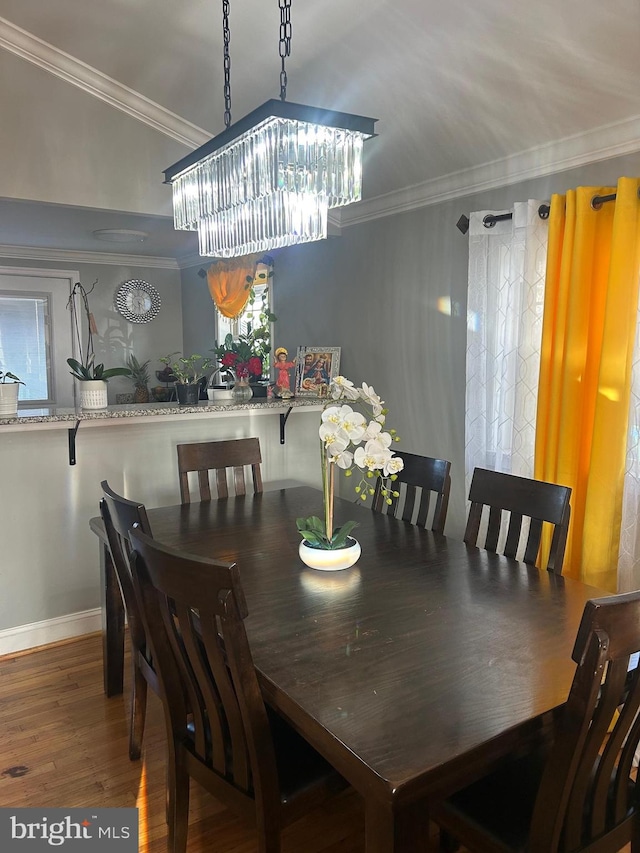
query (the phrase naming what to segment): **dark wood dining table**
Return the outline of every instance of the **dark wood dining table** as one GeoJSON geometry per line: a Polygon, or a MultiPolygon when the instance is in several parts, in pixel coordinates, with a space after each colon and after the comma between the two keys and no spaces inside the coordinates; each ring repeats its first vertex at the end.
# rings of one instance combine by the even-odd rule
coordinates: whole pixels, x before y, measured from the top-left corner
{"type": "MultiPolygon", "coordinates": [[[[174,548],[238,564],[249,610],[246,626],[264,697],[329,760],[364,798],[366,853],[401,853],[427,849],[428,798],[459,789],[546,733],[567,695],[575,669],[570,654],[586,600],[605,594],[575,581],[478,549],[340,499],[335,502],[336,524],[354,518],[363,554],[354,568],[337,572],[318,572],[304,567],[299,558],[295,517],[321,513],[321,492],[306,486],[229,499],[150,509],[148,513],[154,537],[174,548]]],[[[105,690],[109,696],[122,691],[124,620],[122,603],[99,518],[90,522],[102,543],[105,690]]]]}

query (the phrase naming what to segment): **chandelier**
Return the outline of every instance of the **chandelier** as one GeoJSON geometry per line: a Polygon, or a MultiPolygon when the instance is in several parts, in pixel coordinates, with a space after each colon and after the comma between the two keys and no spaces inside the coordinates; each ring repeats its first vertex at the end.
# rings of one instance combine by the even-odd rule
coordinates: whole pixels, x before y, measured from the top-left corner
{"type": "Polygon", "coordinates": [[[229,0],[223,2],[225,130],[165,171],[165,182],[172,185],[175,229],[198,231],[200,256],[234,257],[327,238],[328,209],[360,201],[362,193],[363,140],[374,136],[375,119],[287,102],[285,60],[291,45],[290,0],[279,0],[281,15],[279,52],[281,57],[280,100],[271,99],[232,125],[231,120],[229,0]]]}

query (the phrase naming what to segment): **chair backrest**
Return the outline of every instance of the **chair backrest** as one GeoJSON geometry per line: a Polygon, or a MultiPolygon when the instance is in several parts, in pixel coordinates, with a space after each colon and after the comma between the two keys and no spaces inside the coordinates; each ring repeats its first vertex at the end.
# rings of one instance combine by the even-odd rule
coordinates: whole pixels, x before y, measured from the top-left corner
{"type": "Polygon", "coordinates": [[[529,850],[578,851],[587,848],[592,853],[603,853],[620,849],[631,840],[633,826],[638,820],[639,801],[635,778],[631,778],[633,758],[640,740],[640,669],[637,664],[637,654],[640,650],[640,591],[590,601],[586,604],[572,656],[577,666],[571,689],[538,791],[530,832],[529,850]]]}
{"type": "Polygon", "coordinates": [[[146,655],[146,635],[138,602],[133,586],[129,561],[130,543],[128,537],[129,531],[136,523],[147,535],[151,536],[151,530],[145,506],[125,498],[114,492],[106,480],[101,483],[103,497],[100,501],[100,512],[104,524],[109,549],[126,611],[132,645],[146,655]]]}
{"type": "Polygon", "coordinates": [[[479,546],[493,552],[498,552],[503,522],[503,511],[508,511],[509,516],[503,553],[509,557],[516,557],[519,549],[523,520],[527,516],[530,520],[523,561],[534,565],[539,553],[543,522],[554,524],[554,529],[549,557],[546,569],[561,575],[570,517],[570,504],[571,488],[564,486],[483,469],[475,468],[469,493],[470,507],[464,538],[465,543],[479,546]],[[479,542],[483,507],[489,507],[488,525],[483,542],[479,542]]]}
{"type": "Polygon", "coordinates": [[[391,494],[383,495],[381,479],[377,479],[372,504],[373,511],[384,512],[411,523],[416,515],[414,524],[423,527],[427,527],[430,505],[434,505],[431,521],[431,529],[442,534],[446,519],[451,481],[450,474],[451,462],[395,450],[395,455],[403,459],[404,467],[393,484],[393,490],[399,492],[399,498],[394,498],[391,494]]]}
{"type": "Polygon", "coordinates": [[[193,737],[187,748],[199,764],[204,765],[219,781],[219,795],[237,803],[240,794],[252,799],[261,798],[265,809],[281,807],[274,748],[266,712],[244,626],[247,609],[237,566],[207,559],[163,546],[135,528],[130,532],[134,583],[144,610],[161,689],[160,693],[174,738],[184,745],[188,714],[193,737]]]}
{"type": "Polygon", "coordinates": [[[228,496],[227,468],[233,469],[234,490],[236,495],[245,495],[246,491],[244,466],[251,466],[254,493],[262,492],[261,463],[260,445],[258,437],[177,445],[177,449],[181,499],[182,504],[190,503],[190,494],[188,476],[188,472],[197,472],[200,496],[200,500],[205,501],[211,500],[211,491],[208,471],[214,471],[217,496],[223,498],[228,496]]]}

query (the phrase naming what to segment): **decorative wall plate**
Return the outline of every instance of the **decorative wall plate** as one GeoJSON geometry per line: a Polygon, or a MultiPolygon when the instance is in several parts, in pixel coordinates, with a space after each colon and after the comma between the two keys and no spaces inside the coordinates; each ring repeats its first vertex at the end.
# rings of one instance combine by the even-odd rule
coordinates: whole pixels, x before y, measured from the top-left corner
{"type": "Polygon", "coordinates": [[[155,287],[143,280],[132,279],[121,285],[115,293],[115,306],[118,312],[128,321],[134,323],[148,323],[158,315],[161,305],[160,295],[155,287]]]}

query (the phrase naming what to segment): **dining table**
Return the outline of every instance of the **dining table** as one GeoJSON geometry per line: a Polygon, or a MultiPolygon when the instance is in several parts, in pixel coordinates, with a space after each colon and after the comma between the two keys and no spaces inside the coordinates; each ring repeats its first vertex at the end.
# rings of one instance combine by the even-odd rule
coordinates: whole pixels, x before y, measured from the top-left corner
{"type": "MultiPolygon", "coordinates": [[[[322,514],[322,492],[305,486],[229,498],[147,510],[154,538],[170,546],[238,566],[248,608],[246,628],[264,698],[334,766],[364,799],[366,853],[403,853],[428,849],[428,801],[461,788],[549,735],[567,697],[575,669],[571,654],[585,602],[606,593],[573,580],[475,547],[343,499],[335,498],[335,526],[354,519],[362,553],[355,567],[329,573],[305,568],[299,557],[296,518],[322,514]]],[[[100,539],[105,693],[110,696],[123,691],[124,610],[100,518],[90,522],[100,539]]]]}

